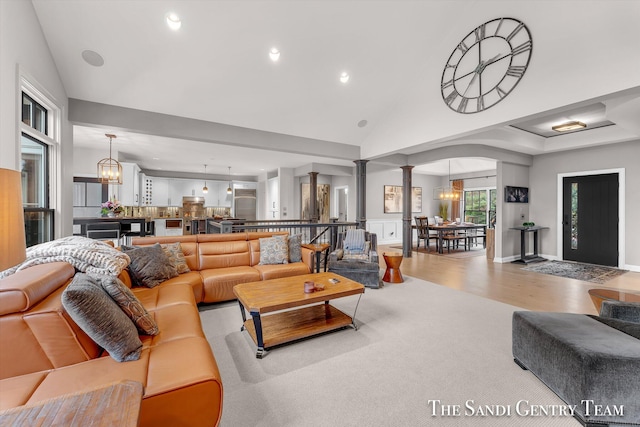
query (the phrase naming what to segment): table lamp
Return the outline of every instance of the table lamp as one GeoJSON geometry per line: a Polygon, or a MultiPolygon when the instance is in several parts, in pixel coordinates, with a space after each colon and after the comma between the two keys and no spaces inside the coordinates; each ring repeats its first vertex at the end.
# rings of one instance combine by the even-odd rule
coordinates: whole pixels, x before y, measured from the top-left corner
{"type": "Polygon", "coordinates": [[[23,205],[22,203],[21,174],[19,171],[0,168],[0,272],[15,266],[26,260],[26,246],[23,205]]]}

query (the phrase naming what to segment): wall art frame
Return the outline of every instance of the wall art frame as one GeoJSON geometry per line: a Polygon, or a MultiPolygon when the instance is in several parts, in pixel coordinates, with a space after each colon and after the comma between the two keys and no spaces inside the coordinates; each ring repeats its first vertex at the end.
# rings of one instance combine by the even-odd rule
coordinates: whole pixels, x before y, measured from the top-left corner
{"type": "Polygon", "coordinates": [[[505,202],[510,203],[529,203],[529,191],[528,187],[505,186],[505,202]]]}
{"type": "MultiPolygon", "coordinates": [[[[384,185],[384,213],[387,214],[402,213],[403,196],[402,192],[403,186],[384,185]]],[[[412,187],[412,213],[422,213],[422,187],[412,187]]]]}

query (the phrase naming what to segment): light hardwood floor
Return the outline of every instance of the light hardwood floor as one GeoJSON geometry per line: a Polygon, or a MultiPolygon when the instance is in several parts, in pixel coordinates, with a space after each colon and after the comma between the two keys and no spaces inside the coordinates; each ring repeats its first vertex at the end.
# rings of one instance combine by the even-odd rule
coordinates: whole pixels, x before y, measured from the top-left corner
{"type": "MultiPolygon", "coordinates": [[[[587,291],[592,288],[608,288],[640,292],[640,272],[628,272],[608,281],[604,284],[600,284],[559,277],[522,270],[523,265],[508,263],[502,264],[487,260],[485,255],[468,258],[456,258],[445,255],[434,255],[414,252],[411,258],[404,258],[400,267],[402,274],[422,279],[427,281],[530,310],[597,314],[587,291]]],[[[401,252],[396,246],[380,245],[378,249],[381,267],[385,268],[382,252],[401,252]]],[[[393,284],[385,283],[385,286],[402,286],[402,284],[393,284]]]]}

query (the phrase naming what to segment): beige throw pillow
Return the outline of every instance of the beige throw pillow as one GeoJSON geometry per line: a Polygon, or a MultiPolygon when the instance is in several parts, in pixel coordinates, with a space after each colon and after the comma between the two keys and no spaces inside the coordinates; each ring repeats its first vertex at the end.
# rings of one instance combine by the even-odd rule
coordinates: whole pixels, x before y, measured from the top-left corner
{"type": "Polygon", "coordinates": [[[270,238],[259,238],[260,248],[260,265],[287,264],[289,256],[288,251],[288,244],[286,236],[278,236],[270,238]]]}
{"type": "Polygon", "coordinates": [[[186,273],[191,271],[188,265],[181,246],[180,242],[169,244],[160,244],[165,253],[175,265],[178,274],[186,273]]]}

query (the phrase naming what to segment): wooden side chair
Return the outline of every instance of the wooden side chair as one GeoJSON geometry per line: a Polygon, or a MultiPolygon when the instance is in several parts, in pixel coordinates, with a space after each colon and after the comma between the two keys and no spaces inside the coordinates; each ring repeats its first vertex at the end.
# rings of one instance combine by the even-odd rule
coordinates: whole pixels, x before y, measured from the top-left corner
{"type": "Polygon", "coordinates": [[[417,232],[417,247],[419,250],[420,244],[420,240],[423,240],[425,248],[428,250],[429,246],[429,235],[427,221],[427,217],[421,217],[415,216],[415,220],[417,232]]]}

